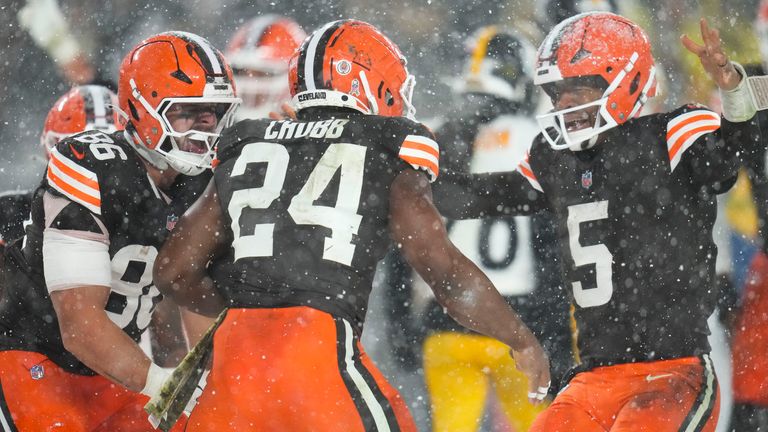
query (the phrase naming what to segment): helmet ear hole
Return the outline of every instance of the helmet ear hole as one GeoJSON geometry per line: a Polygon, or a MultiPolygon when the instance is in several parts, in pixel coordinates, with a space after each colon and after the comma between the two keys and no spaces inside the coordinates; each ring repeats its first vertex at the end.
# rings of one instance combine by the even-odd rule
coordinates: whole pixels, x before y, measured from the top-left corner
{"type": "Polygon", "coordinates": [[[641,75],[640,73],[637,73],[633,79],[630,85],[629,92],[629,94],[633,94],[638,90],[640,81],[641,75]]]}
{"type": "Polygon", "coordinates": [[[391,107],[392,106],[393,106],[395,101],[393,96],[389,89],[386,89],[384,97],[386,105],[391,107]]]}
{"type": "Polygon", "coordinates": [[[128,100],[128,106],[132,116],[135,120],[140,120],[138,112],[135,106],[132,101],[128,100]]]}

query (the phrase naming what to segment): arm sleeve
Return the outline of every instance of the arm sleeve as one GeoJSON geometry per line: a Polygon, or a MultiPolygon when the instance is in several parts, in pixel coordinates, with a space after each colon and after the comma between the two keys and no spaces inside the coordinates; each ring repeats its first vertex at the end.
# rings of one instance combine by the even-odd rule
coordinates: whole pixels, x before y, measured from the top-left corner
{"type": "Polygon", "coordinates": [[[43,244],[42,248],[46,285],[50,292],[86,285],[111,286],[111,261],[109,253],[109,234],[103,222],[86,208],[65,198],[46,193],[43,198],[46,226],[43,232],[43,244]]]}
{"type": "Polygon", "coordinates": [[[44,231],[43,240],[43,257],[46,285],[49,292],[68,289],[88,285],[111,286],[111,266],[107,243],[96,239],[91,236],[79,236],[69,232],[49,228],[44,231]]]}
{"type": "Polygon", "coordinates": [[[443,216],[453,219],[469,219],[510,215],[528,215],[536,213],[546,208],[546,202],[543,192],[535,188],[527,177],[518,171],[478,174],[465,174],[447,171],[441,173],[440,177],[433,185],[433,195],[436,206],[443,216]]]}

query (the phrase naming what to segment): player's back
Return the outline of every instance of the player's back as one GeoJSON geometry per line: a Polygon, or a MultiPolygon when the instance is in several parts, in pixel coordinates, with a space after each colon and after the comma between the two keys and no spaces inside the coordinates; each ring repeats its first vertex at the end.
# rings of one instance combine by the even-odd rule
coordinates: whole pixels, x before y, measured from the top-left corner
{"type": "Polygon", "coordinates": [[[232,238],[232,248],[214,264],[213,276],[232,307],[271,307],[306,305],[361,323],[364,318],[375,267],[390,245],[388,226],[390,184],[401,171],[414,166],[437,173],[437,146],[424,126],[401,117],[368,116],[343,110],[307,109],[298,121],[249,120],[238,123],[224,134],[218,148],[219,164],[214,173],[221,203],[232,238]]]}

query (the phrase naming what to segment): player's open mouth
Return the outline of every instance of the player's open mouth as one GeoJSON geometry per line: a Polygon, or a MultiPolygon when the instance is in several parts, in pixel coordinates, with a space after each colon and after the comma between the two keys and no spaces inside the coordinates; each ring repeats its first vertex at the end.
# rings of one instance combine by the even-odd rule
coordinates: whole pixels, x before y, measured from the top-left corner
{"type": "Polygon", "coordinates": [[[206,137],[204,137],[199,134],[194,134],[190,136],[183,138],[179,146],[180,150],[191,153],[200,154],[207,152],[206,137]]]}
{"type": "Polygon", "coordinates": [[[574,132],[586,128],[591,127],[594,123],[593,119],[586,110],[578,110],[565,114],[564,118],[566,130],[569,132],[574,132]]]}

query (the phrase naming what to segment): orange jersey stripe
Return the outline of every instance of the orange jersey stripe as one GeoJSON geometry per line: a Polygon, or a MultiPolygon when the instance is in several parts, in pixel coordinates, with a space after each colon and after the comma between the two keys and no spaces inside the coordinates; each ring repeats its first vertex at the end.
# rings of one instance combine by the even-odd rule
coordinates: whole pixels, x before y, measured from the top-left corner
{"type": "Polygon", "coordinates": [[[680,136],[674,144],[669,150],[669,157],[671,161],[676,155],[685,141],[693,135],[698,133],[705,132],[710,132],[719,129],[719,125],[709,125],[703,126],[693,129],[680,136]]]}
{"type": "Polygon", "coordinates": [[[59,188],[65,192],[71,195],[77,199],[92,205],[96,207],[100,208],[101,202],[99,198],[96,198],[86,194],[77,188],[72,186],[61,179],[55,175],[49,166],[47,173],[48,180],[55,184],[59,188]]]}
{"type": "Polygon", "coordinates": [[[51,162],[60,170],[68,175],[75,180],[92,189],[98,192],[100,188],[98,182],[88,178],[66,165],[57,158],[54,153],[51,153],[51,162]]]}
{"type": "Polygon", "coordinates": [[[532,171],[527,167],[521,164],[518,166],[520,170],[523,175],[529,178],[537,181],[536,177],[532,171]]]}
{"type": "Polygon", "coordinates": [[[401,155],[400,157],[407,162],[413,165],[420,166],[431,170],[433,175],[437,175],[439,170],[437,165],[433,162],[426,159],[413,156],[405,156],[401,155]]]}
{"type": "Polygon", "coordinates": [[[707,120],[711,121],[716,119],[715,115],[701,114],[702,115],[697,115],[689,118],[681,122],[668,131],[666,137],[668,141],[677,131],[678,131],[682,128],[693,123],[698,121],[707,120]]]}
{"type": "Polygon", "coordinates": [[[403,148],[408,148],[416,150],[420,150],[430,154],[434,156],[435,158],[439,158],[439,152],[431,146],[419,143],[413,141],[405,140],[401,146],[403,148]]]}

